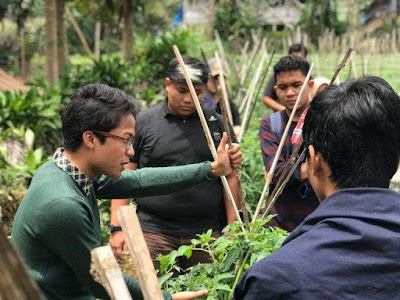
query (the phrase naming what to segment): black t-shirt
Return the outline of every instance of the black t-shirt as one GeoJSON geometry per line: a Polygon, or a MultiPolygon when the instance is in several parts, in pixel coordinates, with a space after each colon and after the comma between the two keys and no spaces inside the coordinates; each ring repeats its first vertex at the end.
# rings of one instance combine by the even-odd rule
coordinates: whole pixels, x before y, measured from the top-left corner
{"type": "MultiPolygon", "coordinates": [[[[155,167],[174,166],[213,160],[197,113],[187,118],[183,118],[175,115],[168,109],[167,100],[139,113],[136,124],[135,155],[130,161],[138,164],[138,168],[149,167],[155,167]]],[[[144,231],[174,235],[191,235],[204,232],[211,228],[220,231],[226,222],[223,200],[223,191],[219,180],[212,180],[170,195],[148,197],[135,199],[138,205],[137,211],[141,226],[144,231]]],[[[222,116],[214,112],[212,116],[208,116],[210,129],[216,146],[218,146],[223,130],[222,116]]],[[[211,108],[204,108],[206,117],[209,111],[216,111],[211,108]]]]}
{"type": "Polygon", "coordinates": [[[264,92],[264,96],[267,96],[273,99],[278,102],[279,102],[279,99],[275,92],[274,87],[276,83],[275,76],[274,72],[270,77],[265,88],[264,92]]]}

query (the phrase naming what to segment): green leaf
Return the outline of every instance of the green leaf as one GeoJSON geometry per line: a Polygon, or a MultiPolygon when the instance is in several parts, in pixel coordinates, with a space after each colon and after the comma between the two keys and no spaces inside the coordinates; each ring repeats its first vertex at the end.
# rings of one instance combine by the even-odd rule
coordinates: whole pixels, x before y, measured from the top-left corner
{"type": "Polygon", "coordinates": [[[183,245],[179,247],[177,251],[177,256],[183,256],[183,254],[186,258],[190,258],[192,255],[192,248],[194,247],[187,245],[183,245]]]}
{"type": "Polygon", "coordinates": [[[229,270],[232,266],[234,264],[235,264],[239,257],[241,253],[241,249],[239,248],[233,248],[233,249],[229,251],[224,261],[223,262],[223,267],[221,268],[221,272],[225,272],[229,270]]]}

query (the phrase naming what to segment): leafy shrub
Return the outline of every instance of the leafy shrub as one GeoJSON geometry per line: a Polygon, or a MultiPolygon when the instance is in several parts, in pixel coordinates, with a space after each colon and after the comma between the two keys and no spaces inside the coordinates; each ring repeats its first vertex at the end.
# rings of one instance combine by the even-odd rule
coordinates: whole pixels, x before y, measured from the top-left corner
{"type": "Polygon", "coordinates": [[[61,127],[60,110],[61,112],[61,97],[58,89],[47,85],[42,81],[38,80],[34,83],[41,88],[33,87],[28,92],[23,92],[7,91],[0,93],[0,133],[3,139],[7,137],[12,136],[16,129],[22,127],[29,128],[34,132],[36,137],[35,141],[36,145],[43,146],[46,153],[52,153],[55,147],[60,144],[61,140],[59,131],[61,127]]]}
{"type": "Polygon", "coordinates": [[[60,80],[60,86],[63,96],[66,97],[70,96],[74,90],[84,85],[92,83],[101,83],[109,85],[109,86],[121,89],[128,93],[132,93],[132,69],[129,63],[126,62],[121,58],[117,56],[111,57],[102,56],[98,61],[94,60],[92,64],[88,65],[78,65],[74,66],[70,64],[67,64],[60,80]]]}
{"type": "Polygon", "coordinates": [[[208,289],[207,300],[222,299],[231,299],[237,283],[247,269],[260,260],[278,249],[287,236],[287,232],[278,228],[268,228],[263,225],[273,217],[270,216],[266,219],[257,221],[253,223],[245,224],[246,230],[243,232],[238,222],[228,225],[223,231],[222,236],[216,239],[212,237],[212,230],[198,236],[198,239],[192,239],[192,245],[182,246],[177,250],[172,251],[169,255],[159,255],[157,259],[160,263],[160,268],[159,272],[161,276],[159,279],[161,286],[168,291],[178,291],[208,289]],[[185,273],[176,277],[172,277],[174,270],[178,271],[182,271],[176,264],[176,258],[184,256],[190,257],[193,251],[202,251],[206,252],[210,255],[211,263],[205,264],[198,264],[189,268],[185,273]]]}

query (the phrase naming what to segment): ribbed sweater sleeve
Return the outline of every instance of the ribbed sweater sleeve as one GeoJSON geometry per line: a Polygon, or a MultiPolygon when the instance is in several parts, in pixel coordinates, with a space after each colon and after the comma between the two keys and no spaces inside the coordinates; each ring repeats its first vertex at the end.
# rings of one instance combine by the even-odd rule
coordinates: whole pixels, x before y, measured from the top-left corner
{"type": "Polygon", "coordinates": [[[215,179],[212,175],[210,162],[202,162],[204,163],[191,164],[183,166],[177,166],[153,168],[146,168],[135,170],[126,170],[122,172],[122,176],[118,179],[110,178],[106,176],[101,176],[94,180],[94,184],[97,198],[103,199],[120,198],[145,197],[159,195],[163,195],[173,193],[206,181],[215,179]]]}

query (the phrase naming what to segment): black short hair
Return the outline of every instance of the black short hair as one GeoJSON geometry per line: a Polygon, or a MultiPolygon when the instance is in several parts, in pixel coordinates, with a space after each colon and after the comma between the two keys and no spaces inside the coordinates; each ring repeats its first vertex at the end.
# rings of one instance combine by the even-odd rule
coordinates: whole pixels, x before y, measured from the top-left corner
{"type": "Polygon", "coordinates": [[[288,53],[289,51],[289,55],[293,54],[295,52],[303,52],[305,57],[307,57],[308,51],[308,50],[303,44],[299,43],[295,44],[294,44],[291,46],[290,47],[288,53]]]}
{"type": "MultiPolygon", "coordinates": [[[[63,147],[68,150],[74,152],[79,148],[82,143],[82,135],[85,131],[92,130],[96,130],[108,132],[119,126],[122,117],[130,114],[136,117],[138,110],[137,104],[133,97],[118,89],[102,84],[90,84],[79,88],[74,92],[69,103],[62,112],[62,129],[63,147]]],[[[103,143],[104,138],[99,137],[103,143]]]]}
{"type": "Polygon", "coordinates": [[[385,80],[377,77],[362,77],[364,78],[350,80],[338,85],[329,86],[326,90],[318,94],[311,103],[305,121],[303,132],[304,141],[306,145],[313,145],[316,151],[320,153],[330,167],[331,171],[331,180],[340,188],[365,187],[377,187],[388,188],[391,179],[398,167],[400,151],[400,98],[385,80]]]}
{"type": "MultiPolygon", "coordinates": [[[[209,73],[207,65],[199,60],[193,57],[189,56],[182,56],[183,60],[186,66],[198,71],[198,75],[197,78],[191,78],[194,85],[195,84],[207,84],[209,77],[209,73]]],[[[183,73],[181,70],[178,60],[175,58],[170,61],[168,68],[167,75],[171,80],[172,82],[177,83],[186,83],[186,81],[183,73]]]]}
{"type": "Polygon", "coordinates": [[[308,61],[301,57],[297,56],[289,55],[290,56],[285,56],[280,59],[274,66],[274,71],[275,77],[281,73],[285,72],[294,71],[301,71],[301,73],[306,77],[308,73],[310,68],[308,61]]]}

